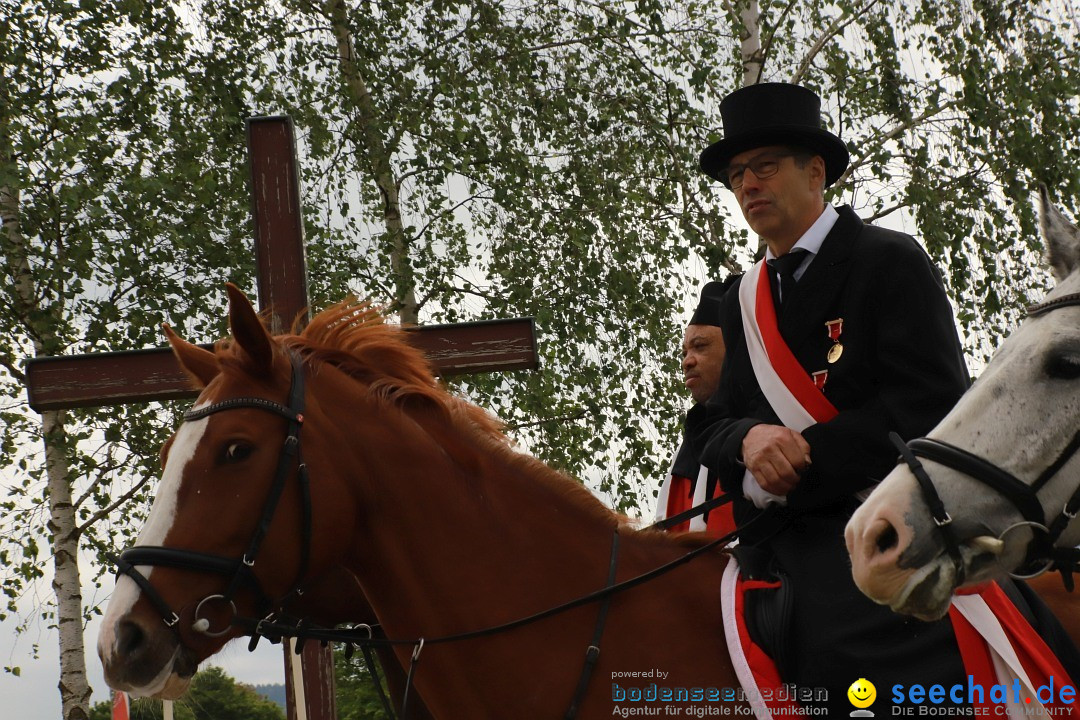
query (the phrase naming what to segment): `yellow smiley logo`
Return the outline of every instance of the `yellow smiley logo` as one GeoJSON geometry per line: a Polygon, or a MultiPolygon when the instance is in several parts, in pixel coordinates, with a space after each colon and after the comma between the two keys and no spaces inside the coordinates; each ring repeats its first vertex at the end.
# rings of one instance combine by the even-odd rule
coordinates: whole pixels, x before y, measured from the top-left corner
{"type": "Polygon", "coordinates": [[[872,683],[864,678],[860,678],[849,687],[847,694],[849,700],[854,707],[862,709],[866,708],[873,704],[876,698],[876,688],[872,683]]]}

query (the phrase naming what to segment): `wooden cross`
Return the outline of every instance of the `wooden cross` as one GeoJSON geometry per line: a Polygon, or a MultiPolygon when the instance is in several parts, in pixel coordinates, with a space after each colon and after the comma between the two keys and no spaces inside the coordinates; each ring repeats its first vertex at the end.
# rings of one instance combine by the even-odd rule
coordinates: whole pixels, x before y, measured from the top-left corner
{"type": "MultiPolygon", "coordinates": [[[[247,120],[259,307],[270,315],[272,331],[279,332],[289,329],[292,319],[307,311],[308,301],[299,185],[292,120],[287,117],[262,117],[247,120]]],[[[178,399],[198,396],[168,347],[158,349],[40,358],[28,361],[26,374],[30,407],[37,411],[178,399]]],[[[500,370],[535,369],[538,363],[533,322],[530,318],[418,327],[410,329],[410,342],[425,351],[439,374],[445,376],[500,370]]],[[[307,643],[301,656],[304,681],[301,689],[308,720],[335,720],[335,712],[332,655],[316,643],[307,643]]],[[[292,655],[286,643],[285,656],[289,718],[295,720],[297,689],[293,684],[292,655]]]]}

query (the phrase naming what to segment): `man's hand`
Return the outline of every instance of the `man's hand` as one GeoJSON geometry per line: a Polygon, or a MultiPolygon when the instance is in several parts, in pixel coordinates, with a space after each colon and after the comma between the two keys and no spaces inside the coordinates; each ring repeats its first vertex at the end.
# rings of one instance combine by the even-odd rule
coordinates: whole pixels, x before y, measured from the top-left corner
{"type": "Polygon", "coordinates": [[[800,474],[810,467],[810,447],[801,434],[783,426],[760,424],[751,428],[742,441],[742,456],[743,462],[763,489],[776,495],[785,496],[793,490],[801,478],[800,474]]]}

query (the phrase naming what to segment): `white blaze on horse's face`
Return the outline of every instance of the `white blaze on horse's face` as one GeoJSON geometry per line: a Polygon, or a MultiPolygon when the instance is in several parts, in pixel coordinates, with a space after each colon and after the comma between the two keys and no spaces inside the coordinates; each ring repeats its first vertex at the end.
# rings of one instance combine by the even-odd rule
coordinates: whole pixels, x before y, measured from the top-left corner
{"type": "MultiPolygon", "coordinates": [[[[128,575],[121,575],[106,609],[98,641],[98,651],[110,686],[127,691],[136,696],[154,696],[161,692],[172,678],[173,670],[171,662],[164,664],[156,675],[145,681],[144,685],[136,687],[124,682],[125,669],[122,665],[129,660],[123,656],[121,634],[118,629],[128,617],[142,592],[128,575]]],[[[185,422],[176,433],[149,516],[136,541],[135,546],[161,546],[174,522],[179,492],[185,469],[194,455],[208,424],[207,418],[192,422],[185,422]]],[[[172,634],[162,620],[146,631],[172,634]]],[[[149,566],[138,566],[138,570],[148,579],[154,569],[149,566]]]]}
{"type": "MultiPolygon", "coordinates": [[[[1030,484],[1065,451],[1080,424],[1080,307],[1065,307],[1026,320],[1001,347],[973,387],[929,436],[973,453],[1030,484]]],[[[846,538],[857,586],[872,599],[902,612],[929,619],[943,615],[958,584],[957,572],[910,469],[902,464],[879,485],[849,523],[846,538]]],[[[1024,560],[1033,533],[1026,525],[1009,529],[1023,519],[1011,502],[979,481],[928,459],[921,460],[954,523],[950,527],[959,541],[966,585],[1014,571],[1024,560]]],[[[1048,299],[1080,292],[1080,233],[1073,227],[1050,229],[1051,258],[1060,281],[1048,299]]],[[[1039,493],[1039,500],[1048,519],[1056,516],[1080,482],[1080,457],[1072,456],[1039,493]]],[[[1058,542],[1061,547],[1080,542],[1080,523],[1072,523],[1058,542]]]]}

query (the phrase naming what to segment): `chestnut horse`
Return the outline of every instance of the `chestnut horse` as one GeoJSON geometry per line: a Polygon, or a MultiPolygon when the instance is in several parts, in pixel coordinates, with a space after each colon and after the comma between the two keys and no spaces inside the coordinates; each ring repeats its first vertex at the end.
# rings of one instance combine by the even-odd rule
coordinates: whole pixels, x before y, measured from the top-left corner
{"type": "MultiPolygon", "coordinates": [[[[1041,222],[1056,286],[1043,302],[1028,309],[1029,316],[996,353],[979,379],[927,438],[911,442],[908,461],[898,466],[875,490],[847,525],[846,538],[857,586],[870,597],[899,611],[930,619],[946,613],[955,589],[1020,570],[1023,575],[1037,572],[1055,560],[1069,566],[1076,563],[1080,523],[1074,520],[1080,505],[1080,259],[1080,232],[1050,203],[1045,188],[1042,192],[1041,222]]],[[[1057,612],[1064,622],[1077,614],[1057,612]]]]}
{"type": "MultiPolygon", "coordinates": [[[[438,638],[494,626],[538,613],[678,560],[702,540],[629,530],[583,486],[514,450],[485,412],[439,389],[421,353],[407,344],[402,333],[366,307],[345,303],[318,314],[301,334],[271,338],[243,294],[229,287],[232,340],[208,352],[168,334],[179,362],[205,389],[167,448],[165,468],[153,508],[135,548],[126,552],[132,569],[120,578],[104,618],[98,649],[109,686],[138,695],[174,698],[183,692],[197,664],[246,631],[239,618],[264,616],[273,603],[314,579],[345,570],[357,579],[389,638],[432,639],[432,643],[393,647],[402,665],[414,665],[414,686],[436,717],[561,717],[574,699],[590,644],[602,649],[577,717],[608,718],[619,705],[612,697],[624,687],[645,687],[650,681],[669,688],[736,688],[722,630],[719,583],[728,556],[711,551],[675,568],[662,581],[639,584],[610,597],[605,625],[598,624],[601,602],[582,604],[510,630],[455,642],[435,642],[438,638]],[[298,418],[297,394],[307,407],[298,418]]],[[[350,619],[350,608],[341,606],[337,619],[350,619]]]]}
{"type": "MultiPolygon", "coordinates": [[[[346,623],[378,628],[378,621],[356,577],[345,566],[336,566],[320,577],[314,578],[305,584],[305,591],[288,606],[287,611],[293,618],[301,618],[317,627],[330,628],[346,623]]],[[[388,646],[376,645],[373,649],[382,671],[380,677],[385,680],[389,699],[384,701],[396,708],[401,707],[407,681],[407,676],[399,660],[388,646]]],[[[432,720],[433,716],[417,693],[413,692],[409,704],[409,720],[432,720]]],[[[165,463],[171,441],[165,445],[162,452],[162,467],[165,463]]],[[[372,662],[371,654],[365,656],[365,662],[372,662]]],[[[374,676],[379,673],[377,668],[368,672],[374,676]]],[[[256,640],[250,646],[253,651],[256,640]]]]}

